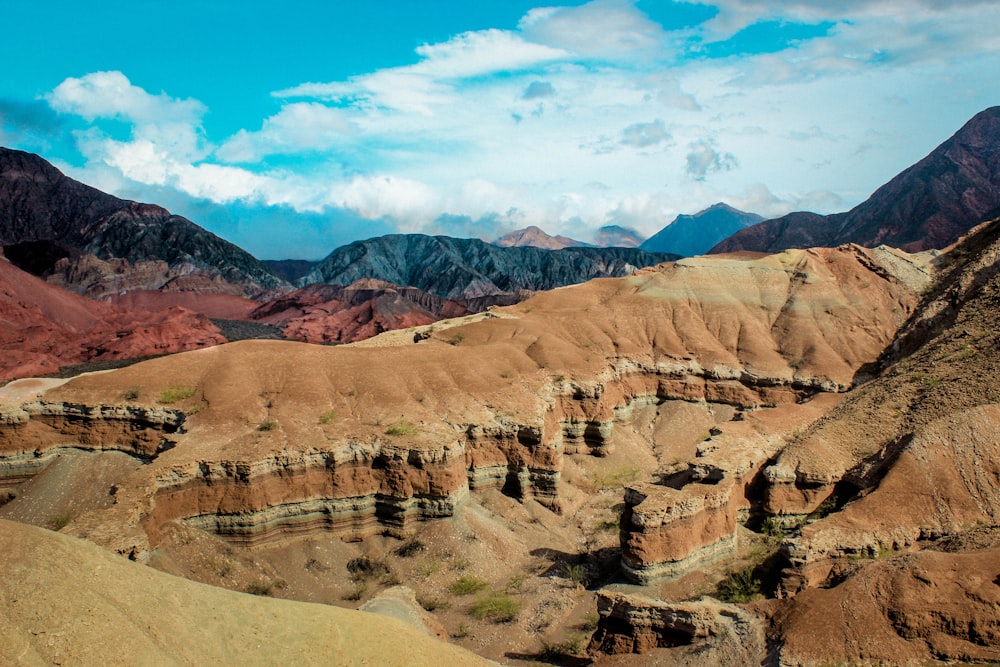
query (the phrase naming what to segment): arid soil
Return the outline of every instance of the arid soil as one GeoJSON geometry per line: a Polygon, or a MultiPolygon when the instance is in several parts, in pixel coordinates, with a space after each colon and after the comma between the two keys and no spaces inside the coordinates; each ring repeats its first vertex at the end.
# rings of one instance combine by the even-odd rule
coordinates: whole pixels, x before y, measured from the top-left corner
{"type": "Polygon", "coordinates": [[[517,306],[386,334],[353,346],[329,347],[282,341],[244,341],[175,355],[58,384],[15,383],[4,393],[0,516],[71,534],[179,577],[235,590],[353,609],[380,609],[482,656],[505,663],[681,664],[995,660],[999,635],[996,525],[1000,517],[999,410],[993,404],[993,304],[1000,229],[992,225],[942,258],[855,247],[683,260],[633,275],[543,293],[517,306]]]}

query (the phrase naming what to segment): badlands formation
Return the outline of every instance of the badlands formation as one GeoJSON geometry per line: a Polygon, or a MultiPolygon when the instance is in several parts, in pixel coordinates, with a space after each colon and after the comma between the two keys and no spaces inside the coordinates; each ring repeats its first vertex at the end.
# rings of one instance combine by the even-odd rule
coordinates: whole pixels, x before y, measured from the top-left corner
{"type": "MultiPolygon", "coordinates": [[[[352,346],[327,347],[282,341],[246,341],[191,351],[65,382],[14,381],[0,392],[0,517],[52,528],[166,572],[230,589],[354,608],[407,608],[406,618],[432,612],[416,625],[490,659],[631,664],[802,664],[1000,659],[1000,551],[997,527],[1000,510],[995,315],[999,225],[994,223],[945,255],[856,246],[689,258],[633,274],[545,292],[519,304],[379,336],[352,346]],[[381,593],[400,582],[416,593],[381,593]]],[[[274,633],[317,608],[230,595],[188,583],[193,593],[260,617],[274,610],[274,633]]],[[[163,576],[120,562],[136,595],[167,596],[163,576]]],[[[27,556],[2,564],[4,599],[26,599],[15,580],[31,567],[27,556]]],[[[17,645],[16,632],[4,637],[1,656],[53,656],[54,641],[17,645]]],[[[70,550],[71,539],[17,527],[41,549],[70,550]]],[[[209,621],[192,616],[176,618],[176,637],[193,636],[209,621]]],[[[142,632],[160,651],[170,644],[142,632]]]]}

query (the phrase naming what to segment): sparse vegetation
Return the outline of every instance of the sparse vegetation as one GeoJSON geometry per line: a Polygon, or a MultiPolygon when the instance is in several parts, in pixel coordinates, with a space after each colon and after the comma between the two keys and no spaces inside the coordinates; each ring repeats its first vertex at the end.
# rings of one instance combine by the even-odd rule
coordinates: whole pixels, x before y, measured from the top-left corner
{"type": "Polygon", "coordinates": [[[74,515],[71,513],[64,513],[62,514],[58,514],[50,518],[48,522],[49,526],[55,531],[58,531],[70,524],[74,520],[74,515]]]}
{"type": "Polygon", "coordinates": [[[417,595],[417,601],[424,610],[431,612],[438,610],[444,610],[449,608],[450,604],[446,601],[436,596],[417,595]]]}
{"type": "Polygon", "coordinates": [[[446,341],[451,345],[456,346],[460,344],[464,341],[465,337],[464,333],[458,332],[446,341]]]}
{"type": "Polygon", "coordinates": [[[832,495],[827,498],[811,513],[807,517],[807,521],[813,521],[824,518],[836,510],[838,500],[836,495],[832,495]]]}
{"type": "Polygon", "coordinates": [[[277,429],[279,425],[275,420],[268,418],[263,421],[258,425],[257,430],[262,432],[271,431],[277,429]]]}
{"type": "Polygon", "coordinates": [[[274,590],[284,588],[286,584],[282,579],[268,580],[264,579],[250,584],[246,587],[246,592],[254,595],[267,596],[273,595],[274,590]]]}
{"type": "Polygon", "coordinates": [[[362,599],[367,592],[367,584],[364,582],[355,582],[353,588],[344,595],[344,599],[350,601],[358,601],[362,599]]]}
{"type": "Polygon", "coordinates": [[[488,582],[471,575],[464,575],[452,583],[449,589],[454,595],[469,595],[480,591],[484,589],[488,586],[488,582]]]}
{"type": "Polygon", "coordinates": [[[418,432],[416,426],[410,422],[406,421],[399,421],[389,426],[385,431],[385,435],[396,436],[405,436],[414,435],[418,432]]]}
{"type": "Polygon", "coordinates": [[[505,623],[513,621],[520,612],[520,605],[514,598],[502,593],[493,592],[475,601],[469,610],[469,614],[478,620],[488,620],[495,623],[505,623]]]}
{"type": "Polygon", "coordinates": [[[133,387],[128,389],[123,392],[123,399],[127,401],[132,401],[137,400],[140,396],[141,392],[138,387],[133,387]]]}
{"type": "Polygon", "coordinates": [[[783,539],[786,533],[785,528],[780,518],[773,516],[769,516],[764,519],[761,527],[761,531],[763,534],[776,539],[783,539]]]}
{"type": "Polygon", "coordinates": [[[621,466],[616,468],[606,469],[598,469],[592,472],[590,476],[593,486],[598,490],[603,490],[617,488],[633,482],[638,478],[638,468],[631,466],[621,466]]]}
{"type": "Polygon", "coordinates": [[[204,410],[206,406],[203,402],[191,407],[191,408],[186,410],[186,414],[189,416],[197,414],[204,410]]]}
{"type": "Polygon", "coordinates": [[[601,616],[596,612],[588,612],[584,617],[583,621],[578,626],[579,629],[586,632],[593,632],[597,627],[601,616]]]}
{"type": "Polygon", "coordinates": [[[195,387],[179,387],[170,387],[166,389],[160,394],[159,403],[168,404],[184,400],[192,396],[197,392],[195,387]]]}
{"type": "Polygon", "coordinates": [[[513,371],[509,370],[505,370],[500,372],[500,377],[504,379],[509,379],[514,376],[513,375],[513,371]]]}
{"type": "Polygon", "coordinates": [[[578,633],[573,633],[560,642],[556,642],[543,639],[541,641],[541,649],[537,657],[546,662],[554,662],[559,661],[565,658],[579,655],[583,652],[585,645],[586,637],[578,633]]]}
{"type": "Polygon", "coordinates": [[[336,417],[336,413],[334,410],[330,409],[322,413],[319,418],[318,423],[322,425],[328,424],[334,421],[336,417]]]}
{"type": "Polygon", "coordinates": [[[414,570],[414,577],[421,579],[426,579],[440,571],[443,567],[443,561],[438,558],[430,558],[421,562],[414,570]]]}
{"type": "Polygon", "coordinates": [[[345,567],[355,580],[365,580],[373,578],[383,578],[391,574],[391,569],[388,564],[383,561],[369,558],[364,556],[351,559],[345,567]]]}
{"type": "Polygon", "coordinates": [[[575,585],[583,585],[585,578],[585,567],[581,564],[572,564],[563,562],[560,568],[564,577],[568,579],[575,585]]]}
{"type": "Polygon", "coordinates": [[[409,540],[393,551],[398,556],[404,558],[412,557],[426,549],[426,545],[418,539],[413,539],[409,540]]]}
{"type": "Polygon", "coordinates": [[[527,575],[523,573],[519,573],[512,576],[508,581],[505,587],[505,592],[521,592],[523,585],[527,578],[527,575]]]}
{"type": "Polygon", "coordinates": [[[723,581],[719,583],[715,596],[722,601],[739,604],[749,602],[762,596],[761,581],[754,575],[754,566],[748,566],[739,570],[730,571],[723,581]]]}

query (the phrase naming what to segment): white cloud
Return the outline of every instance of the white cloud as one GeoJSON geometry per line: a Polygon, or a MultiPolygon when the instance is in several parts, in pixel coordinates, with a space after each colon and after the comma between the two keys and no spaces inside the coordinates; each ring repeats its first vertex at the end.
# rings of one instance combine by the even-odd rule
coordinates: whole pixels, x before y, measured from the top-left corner
{"type": "Polygon", "coordinates": [[[117,71],[94,72],[79,78],[67,78],[45,97],[55,111],[79,115],[90,122],[99,119],[116,119],[132,123],[134,137],[138,140],[157,144],[189,159],[195,159],[203,155],[205,150],[201,127],[201,119],[208,109],[200,102],[192,99],[175,99],[165,94],[153,95],[132,84],[125,75],[117,71]]]}
{"type": "Polygon", "coordinates": [[[680,57],[682,46],[698,30],[666,31],[627,0],[599,0],[577,7],[547,7],[529,11],[515,31],[481,30],[418,48],[416,64],[377,70],[341,81],[307,83],[273,93],[283,104],[277,113],[211,144],[202,133],[203,103],[147,92],[117,72],[96,73],[61,83],[46,99],[56,109],[96,124],[76,137],[91,172],[101,179],[166,188],[215,202],[238,201],[320,213],[344,211],[406,231],[497,229],[537,224],[549,232],[579,237],[604,224],[623,224],[651,235],[678,213],[692,213],[721,200],[769,216],[804,207],[824,213],[847,209],[947,137],[974,112],[988,105],[1000,79],[1000,48],[991,29],[1000,19],[994,4],[968,4],[945,11],[945,3],[913,2],[910,15],[891,3],[851,0],[837,13],[830,3],[722,0],[719,15],[699,31],[705,39],[721,39],[756,21],[836,21],[828,36],[795,44],[779,53],[713,59],[680,57]],[[125,142],[101,132],[102,118],[128,122],[132,134],[125,142]],[[272,156],[290,156],[281,171],[258,163],[272,156]]]}
{"type": "Polygon", "coordinates": [[[714,139],[703,139],[689,145],[690,151],[686,157],[686,170],[688,175],[697,180],[704,180],[709,173],[732,170],[738,165],[737,160],[731,153],[716,151],[714,139]]]}
{"type": "Polygon", "coordinates": [[[278,153],[295,153],[305,151],[320,151],[333,148],[344,142],[345,138],[355,133],[357,128],[344,110],[313,102],[298,102],[283,106],[279,113],[266,119],[258,133],[241,130],[216,150],[216,156],[227,162],[250,162],[258,160],[263,156],[278,153]]]}
{"type": "Polygon", "coordinates": [[[577,7],[547,7],[530,10],[519,23],[520,30],[531,40],[565,50],[578,56],[606,59],[633,59],[641,55],[654,57],[668,41],[668,36],[660,25],[651,20],[627,0],[595,0],[577,7]]]}

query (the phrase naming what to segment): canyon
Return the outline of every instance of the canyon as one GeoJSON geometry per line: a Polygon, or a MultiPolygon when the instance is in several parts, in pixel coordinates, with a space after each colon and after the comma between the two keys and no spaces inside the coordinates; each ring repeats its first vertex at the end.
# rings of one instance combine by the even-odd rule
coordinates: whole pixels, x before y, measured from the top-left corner
{"type": "MultiPolygon", "coordinates": [[[[910,498],[913,476],[901,467],[936,456],[933,444],[958,432],[945,412],[912,437],[891,430],[913,421],[903,415],[885,423],[883,440],[852,442],[836,428],[863,436],[876,408],[906,404],[907,391],[932,397],[921,354],[939,359],[942,321],[980,349],[990,349],[984,322],[974,335],[963,313],[992,317],[979,303],[992,288],[996,223],[951,252],[910,255],[886,247],[791,250],[779,254],[697,257],[536,295],[522,303],[389,333],[350,346],[324,347],[286,341],[243,341],[164,357],[47,387],[16,380],[4,387],[1,516],[46,526],[67,516],[60,530],[154,567],[216,585],[243,588],[261,577],[285,582],[279,596],[343,605],[350,579],[319,577],[307,563],[324,562],[324,573],[363,558],[389,563],[422,596],[447,594],[449,578],[469,571],[498,589],[533,572],[517,593],[532,613],[475,647],[463,635],[459,609],[436,613],[454,640],[495,660],[513,643],[538,641],[537,613],[557,616],[540,626],[559,636],[592,604],[598,609],[592,655],[673,651],[680,655],[762,659],[766,636],[781,636],[782,660],[809,665],[810,656],[878,659],[880,649],[844,653],[808,642],[793,608],[813,609],[824,590],[850,594],[854,581],[916,548],[939,570],[954,558],[979,558],[989,569],[993,552],[959,547],[933,561],[934,545],[996,521],[997,471],[989,467],[992,438],[988,380],[955,414],[976,444],[971,453],[936,460],[927,489],[947,489],[951,509],[928,525],[929,512],[918,505],[887,522],[879,494],[910,498]],[[769,598],[749,610],[699,600],[707,571],[719,582],[734,563],[758,568],[761,544],[780,563],[769,598]],[[606,592],[563,603],[565,571],[606,592]],[[902,362],[914,365],[903,388],[881,389],[902,362]],[[391,555],[411,542],[428,554],[413,561],[391,555]],[[56,488],[84,489],[92,478],[103,486],[63,498],[56,488]],[[979,480],[965,502],[957,489],[969,477],[979,480]],[[735,645],[718,639],[728,626],[731,636],[754,638],[735,645]],[[785,537],[778,543],[759,530],[764,523],[785,537]],[[862,410],[865,426],[850,426],[852,410],[862,410]],[[614,519],[618,532],[595,528],[614,519]]],[[[991,658],[996,615],[958,603],[955,614],[971,614],[983,625],[976,636],[938,641],[932,654],[910,642],[907,655],[991,658]]],[[[917,638],[941,626],[913,620],[917,638]]],[[[971,369],[985,359],[959,350],[971,369]]]]}

